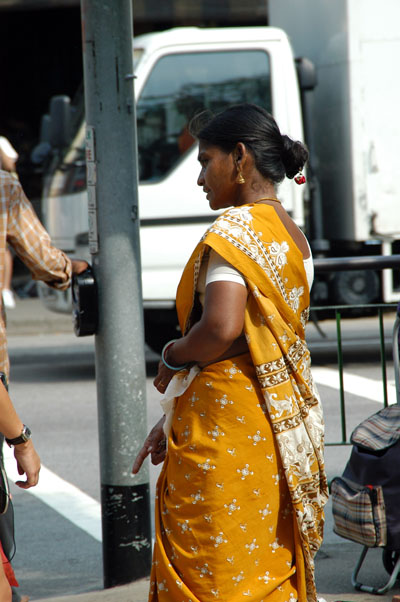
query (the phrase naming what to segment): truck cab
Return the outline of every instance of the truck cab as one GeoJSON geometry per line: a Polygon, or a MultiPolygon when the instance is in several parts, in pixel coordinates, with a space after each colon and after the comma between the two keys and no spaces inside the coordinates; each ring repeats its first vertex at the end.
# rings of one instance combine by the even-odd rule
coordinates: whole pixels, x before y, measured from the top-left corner
{"type": "MultiPolygon", "coordinates": [[[[232,104],[250,102],[260,105],[273,114],[283,132],[295,139],[303,140],[301,104],[294,58],[288,38],[281,29],[269,27],[206,29],[188,27],[140,36],[134,40],[135,86],[137,122],[139,184],[139,206],[142,270],[142,282],[146,340],[151,347],[158,349],[166,337],[176,335],[175,295],[181,272],[195,245],[216,215],[209,207],[203,192],[196,184],[199,171],[197,159],[197,143],[189,133],[188,123],[195,114],[203,110],[217,112],[232,104]]],[[[53,150],[45,175],[42,209],[44,223],[55,245],[74,257],[90,258],[85,156],[85,126],[82,93],[72,106],[73,117],[69,145],[53,150]]],[[[307,189],[285,180],[278,194],[300,228],[305,226],[307,208],[307,189]]],[[[45,306],[55,311],[71,311],[70,291],[64,293],[41,287],[40,294],[45,306]]]]}

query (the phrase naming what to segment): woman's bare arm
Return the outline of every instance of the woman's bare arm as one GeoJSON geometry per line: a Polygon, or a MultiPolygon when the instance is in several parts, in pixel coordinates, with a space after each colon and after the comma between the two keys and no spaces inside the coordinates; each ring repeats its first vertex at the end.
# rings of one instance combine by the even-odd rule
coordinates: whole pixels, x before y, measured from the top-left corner
{"type": "MultiPolygon", "coordinates": [[[[167,362],[173,366],[195,363],[201,367],[207,364],[246,351],[246,344],[242,337],[244,322],[244,316],[247,299],[247,288],[240,284],[228,281],[219,281],[208,284],[206,288],[204,308],[201,319],[192,328],[189,333],[174,343],[167,353],[167,362]]],[[[158,373],[154,381],[154,385],[160,392],[164,392],[174,373],[160,362],[158,373]]]]}
{"type": "Polygon", "coordinates": [[[172,363],[178,365],[187,362],[203,363],[212,361],[221,356],[229,349],[236,339],[242,335],[244,323],[244,316],[247,299],[247,288],[240,284],[229,281],[219,281],[208,284],[206,288],[204,308],[200,321],[196,323],[187,335],[175,343],[170,352],[169,358],[172,363]]]}
{"type": "MultiPolygon", "coordinates": [[[[40,464],[40,460],[31,439],[23,443],[14,446],[14,455],[17,462],[18,471],[20,475],[26,474],[26,480],[16,481],[18,486],[26,489],[37,484],[39,478],[40,464]]],[[[9,396],[2,382],[0,382],[0,431],[7,438],[12,439],[20,436],[24,426],[16,412],[9,396]]]]}

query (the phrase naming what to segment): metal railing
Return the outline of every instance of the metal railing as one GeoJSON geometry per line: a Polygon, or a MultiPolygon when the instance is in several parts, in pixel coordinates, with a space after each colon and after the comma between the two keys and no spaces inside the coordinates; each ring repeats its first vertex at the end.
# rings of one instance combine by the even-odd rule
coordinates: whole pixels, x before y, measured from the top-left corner
{"type": "Polygon", "coordinates": [[[315,273],[321,273],[354,270],[380,270],[388,268],[395,269],[395,268],[400,269],[400,254],[387,256],[373,256],[330,258],[315,258],[314,261],[315,273]]]}
{"type": "MultiPolygon", "coordinates": [[[[344,359],[342,329],[342,314],[356,310],[359,315],[363,311],[373,312],[377,314],[379,333],[379,347],[382,384],[382,407],[386,407],[388,402],[387,363],[383,315],[389,311],[395,311],[397,306],[397,316],[393,326],[392,349],[394,364],[396,394],[398,404],[400,399],[399,329],[400,317],[400,304],[381,304],[333,305],[311,306],[311,314],[318,330],[324,336],[316,317],[319,312],[333,312],[336,324],[336,349],[338,373],[340,420],[341,440],[333,442],[325,442],[326,446],[351,445],[348,439],[346,419],[346,406],[344,382],[344,359]]],[[[316,274],[321,273],[328,273],[353,270],[372,270],[377,271],[389,268],[400,270],[400,255],[387,256],[352,257],[334,258],[315,258],[314,265],[316,274]]]]}

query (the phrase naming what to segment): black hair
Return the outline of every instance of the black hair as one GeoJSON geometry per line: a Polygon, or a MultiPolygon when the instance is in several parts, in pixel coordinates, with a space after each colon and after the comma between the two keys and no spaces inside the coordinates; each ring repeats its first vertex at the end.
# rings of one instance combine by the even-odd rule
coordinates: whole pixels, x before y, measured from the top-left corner
{"type": "Polygon", "coordinates": [[[273,116],[260,106],[248,103],[242,103],[231,107],[215,115],[208,111],[204,111],[193,118],[189,125],[190,133],[195,137],[211,145],[216,146],[228,153],[233,151],[238,142],[242,142],[253,155],[256,167],[262,176],[276,183],[281,182],[285,176],[292,179],[304,166],[308,158],[308,150],[302,142],[293,140],[286,135],[282,135],[273,116]]]}

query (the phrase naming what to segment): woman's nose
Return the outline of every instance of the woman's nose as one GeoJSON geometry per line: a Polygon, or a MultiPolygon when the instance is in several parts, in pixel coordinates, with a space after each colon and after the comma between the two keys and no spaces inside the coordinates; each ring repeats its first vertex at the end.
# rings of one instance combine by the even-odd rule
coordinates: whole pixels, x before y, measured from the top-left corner
{"type": "Polygon", "coordinates": [[[204,182],[203,172],[202,169],[198,177],[197,181],[197,185],[199,186],[203,186],[204,182]]]}

